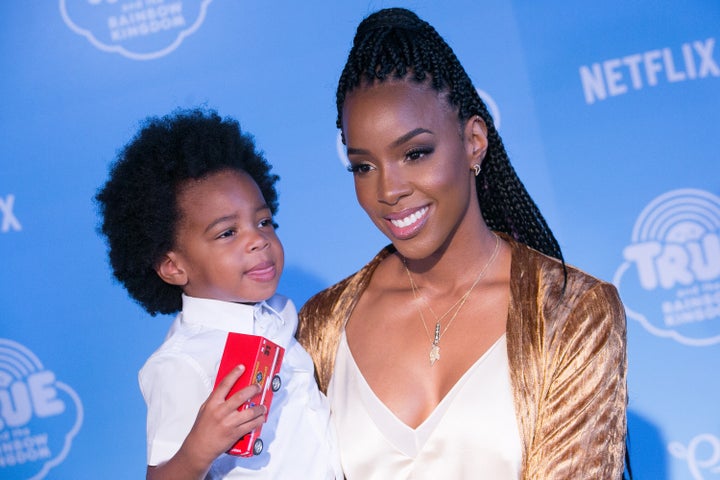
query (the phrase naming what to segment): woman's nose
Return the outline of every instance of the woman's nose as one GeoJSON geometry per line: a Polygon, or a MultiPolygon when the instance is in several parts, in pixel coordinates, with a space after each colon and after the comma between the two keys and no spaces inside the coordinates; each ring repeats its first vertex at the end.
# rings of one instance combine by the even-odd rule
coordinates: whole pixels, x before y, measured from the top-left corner
{"type": "Polygon", "coordinates": [[[410,194],[412,190],[409,183],[404,177],[398,168],[384,168],[379,171],[377,191],[378,201],[391,205],[395,204],[403,197],[410,194]]]}

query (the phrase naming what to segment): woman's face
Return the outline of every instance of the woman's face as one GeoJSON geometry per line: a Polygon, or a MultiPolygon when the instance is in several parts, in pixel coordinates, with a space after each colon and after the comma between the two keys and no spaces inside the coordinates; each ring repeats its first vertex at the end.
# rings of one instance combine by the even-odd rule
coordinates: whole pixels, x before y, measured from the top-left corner
{"type": "Polygon", "coordinates": [[[424,84],[401,80],[389,80],[382,83],[356,89],[346,96],[342,113],[342,123],[358,201],[374,223],[393,243],[401,254],[410,258],[424,258],[447,246],[449,241],[462,229],[470,209],[479,216],[472,165],[482,161],[487,143],[482,120],[476,116],[461,126],[456,112],[441,94],[424,84]]]}

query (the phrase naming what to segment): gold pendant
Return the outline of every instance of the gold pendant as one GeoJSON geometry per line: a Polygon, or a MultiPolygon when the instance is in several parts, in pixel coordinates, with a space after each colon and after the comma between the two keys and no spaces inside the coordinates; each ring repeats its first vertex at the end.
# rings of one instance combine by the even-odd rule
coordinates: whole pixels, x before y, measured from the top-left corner
{"type": "Polygon", "coordinates": [[[433,345],[430,351],[429,357],[431,366],[433,366],[436,361],[440,359],[440,348],[438,344],[433,344],[433,345]]]}
{"type": "Polygon", "coordinates": [[[439,320],[436,324],[435,329],[434,341],[433,341],[431,350],[429,355],[431,366],[433,366],[436,361],[440,359],[440,351],[439,342],[441,334],[440,331],[441,326],[439,320]]]}

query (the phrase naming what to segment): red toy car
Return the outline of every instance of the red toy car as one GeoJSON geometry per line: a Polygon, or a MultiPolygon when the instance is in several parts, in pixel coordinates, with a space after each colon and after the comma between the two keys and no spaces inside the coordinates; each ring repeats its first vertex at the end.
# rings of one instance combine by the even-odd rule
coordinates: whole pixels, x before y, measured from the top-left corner
{"type": "MultiPolygon", "coordinates": [[[[228,336],[216,378],[215,387],[236,366],[242,364],[246,369],[230,390],[228,397],[245,387],[255,383],[261,386],[261,392],[247,401],[239,409],[245,409],[260,404],[264,405],[269,413],[274,392],[280,389],[281,383],[279,373],[284,353],[284,348],[261,336],[236,333],[230,332],[228,336]]],[[[239,439],[227,453],[234,455],[246,457],[260,454],[263,449],[263,443],[260,437],[262,425],[239,439]]]]}

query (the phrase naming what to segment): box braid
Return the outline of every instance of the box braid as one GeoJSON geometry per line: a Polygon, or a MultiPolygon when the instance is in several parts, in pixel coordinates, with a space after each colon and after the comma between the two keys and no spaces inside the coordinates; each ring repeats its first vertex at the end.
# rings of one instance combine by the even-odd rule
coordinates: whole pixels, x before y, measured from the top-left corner
{"type": "Polygon", "coordinates": [[[404,78],[409,75],[417,82],[429,81],[435,90],[447,93],[449,101],[457,110],[461,125],[475,114],[483,118],[488,130],[488,146],[481,173],[476,179],[479,206],[489,228],[503,232],[545,254],[563,261],[561,249],[545,220],[511,165],[501,138],[485,105],[480,98],[469,77],[451,48],[432,26],[407,9],[389,8],[374,13],[363,20],[358,27],[351,50],[339,81],[336,96],[338,117],[336,127],[341,128],[342,110],[346,95],[362,83],[369,85],[376,81],[381,82],[388,78],[404,78]]]}
{"type": "MultiPolygon", "coordinates": [[[[436,92],[447,92],[449,101],[457,110],[461,125],[475,114],[483,118],[488,130],[488,148],[481,173],[476,179],[479,205],[488,228],[503,232],[547,255],[557,258],[562,262],[566,281],[567,273],[560,247],[550,228],[511,165],[501,138],[485,105],[480,98],[469,77],[450,47],[432,26],[407,9],[389,8],[374,13],[363,20],[358,27],[348,59],[340,77],[336,95],[337,115],[336,126],[341,129],[342,110],[346,95],[363,82],[367,85],[383,81],[390,76],[402,79],[409,75],[416,82],[429,81],[436,92]]],[[[626,438],[625,466],[624,479],[633,479],[628,444],[626,438]]]]}

